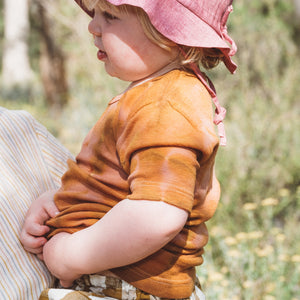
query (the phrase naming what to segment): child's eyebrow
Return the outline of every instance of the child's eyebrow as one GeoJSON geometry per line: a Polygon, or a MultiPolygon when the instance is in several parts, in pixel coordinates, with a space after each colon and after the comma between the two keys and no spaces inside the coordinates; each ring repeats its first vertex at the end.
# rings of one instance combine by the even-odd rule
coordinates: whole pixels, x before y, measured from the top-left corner
{"type": "Polygon", "coordinates": [[[96,4],[95,8],[97,8],[102,12],[106,12],[110,14],[114,15],[118,14],[118,10],[105,5],[102,5],[98,3],[99,4],[96,4]]]}

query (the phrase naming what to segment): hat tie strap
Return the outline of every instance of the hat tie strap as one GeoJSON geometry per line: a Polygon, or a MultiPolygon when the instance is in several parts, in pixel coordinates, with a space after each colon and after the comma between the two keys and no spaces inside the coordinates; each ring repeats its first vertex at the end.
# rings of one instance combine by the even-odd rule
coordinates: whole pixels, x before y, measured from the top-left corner
{"type": "Polygon", "coordinates": [[[229,14],[233,11],[233,7],[231,4],[227,9],[227,10],[224,15],[222,19],[222,23],[223,25],[221,29],[221,33],[223,38],[231,45],[231,49],[228,54],[230,56],[234,56],[237,51],[237,47],[235,42],[234,41],[228,34],[227,29],[227,25],[226,25],[229,14]]]}
{"type": "MultiPolygon", "coordinates": [[[[215,109],[215,115],[213,121],[216,126],[217,124],[218,134],[220,138],[220,145],[225,147],[226,143],[226,138],[225,127],[223,121],[225,117],[226,113],[226,109],[220,105],[220,104],[217,97],[216,90],[212,82],[206,74],[200,70],[200,69],[196,64],[196,63],[191,62],[193,63],[189,63],[190,66],[198,78],[205,87],[209,93],[216,108],[215,109]]],[[[186,58],[188,57],[187,56],[184,50],[180,47],[178,47],[181,52],[184,56],[186,58]]]]}
{"type": "Polygon", "coordinates": [[[226,109],[220,105],[216,92],[214,85],[210,79],[205,73],[201,72],[198,66],[194,63],[192,63],[191,66],[193,69],[195,73],[200,80],[205,86],[212,98],[212,100],[216,108],[215,109],[215,113],[213,121],[216,126],[217,126],[219,138],[220,138],[220,145],[225,147],[227,142],[226,138],[225,127],[223,121],[225,119],[226,113],[226,109]]]}

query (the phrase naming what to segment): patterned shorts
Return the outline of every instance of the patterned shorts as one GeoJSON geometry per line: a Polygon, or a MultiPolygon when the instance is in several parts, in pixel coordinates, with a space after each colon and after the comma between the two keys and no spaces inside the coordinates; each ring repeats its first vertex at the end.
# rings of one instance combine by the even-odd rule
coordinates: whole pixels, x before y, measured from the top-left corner
{"type": "MultiPolygon", "coordinates": [[[[77,280],[75,285],[71,289],[53,288],[44,290],[38,300],[82,300],[86,299],[97,300],[109,299],[114,300],[162,300],[167,299],[157,297],[144,292],[124,281],[116,278],[99,275],[85,275],[78,280],[77,280]]],[[[179,300],[206,300],[201,288],[198,280],[195,285],[195,290],[189,298],[181,299],[179,300]]]]}

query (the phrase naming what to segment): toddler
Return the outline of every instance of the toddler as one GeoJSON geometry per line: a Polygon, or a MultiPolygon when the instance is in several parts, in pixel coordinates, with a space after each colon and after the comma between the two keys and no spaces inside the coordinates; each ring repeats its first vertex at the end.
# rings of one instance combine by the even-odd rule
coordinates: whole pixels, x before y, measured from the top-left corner
{"type": "Polygon", "coordinates": [[[61,299],[70,292],[74,300],[85,292],[86,297],[109,297],[121,299],[151,298],[186,299],[205,299],[197,280],[195,268],[203,263],[202,255],[209,236],[204,223],[214,215],[220,195],[220,188],[214,172],[214,164],[218,146],[226,142],[222,121],[226,110],[219,105],[213,85],[198,66],[211,69],[222,60],[231,73],[237,68],[231,59],[237,48],[226,32],[226,22],[231,9],[232,0],[174,0],[170,1],[152,0],[77,0],[79,6],[93,18],[88,28],[94,39],[98,60],[104,63],[107,74],[131,82],[128,88],[110,101],[104,113],[88,134],[75,161],[68,160],[68,169],[62,178],[62,185],[58,191],[44,194],[33,203],[27,215],[21,236],[24,247],[44,260],[50,272],[58,278],[62,287],[72,287],[79,291],[49,289],[39,299],[61,299]],[[212,99],[216,107],[215,116],[212,114],[212,99]],[[219,139],[215,132],[214,124],[218,125],[219,139]]]}

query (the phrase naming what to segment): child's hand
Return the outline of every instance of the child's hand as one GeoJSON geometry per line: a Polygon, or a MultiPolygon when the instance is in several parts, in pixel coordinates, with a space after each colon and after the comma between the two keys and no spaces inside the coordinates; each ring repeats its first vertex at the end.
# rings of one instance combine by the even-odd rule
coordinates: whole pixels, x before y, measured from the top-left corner
{"type": "Polygon", "coordinates": [[[25,220],[20,236],[20,240],[23,245],[25,250],[35,254],[41,259],[43,259],[43,247],[47,240],[44,236],[49,230],[48,226],[44,225],[46,221],[57,214],[58,210],[54,203],[53,198],[57,190],[52,190],[46,192],[34,201],[30,207],[26,215],[25,220]]]}

